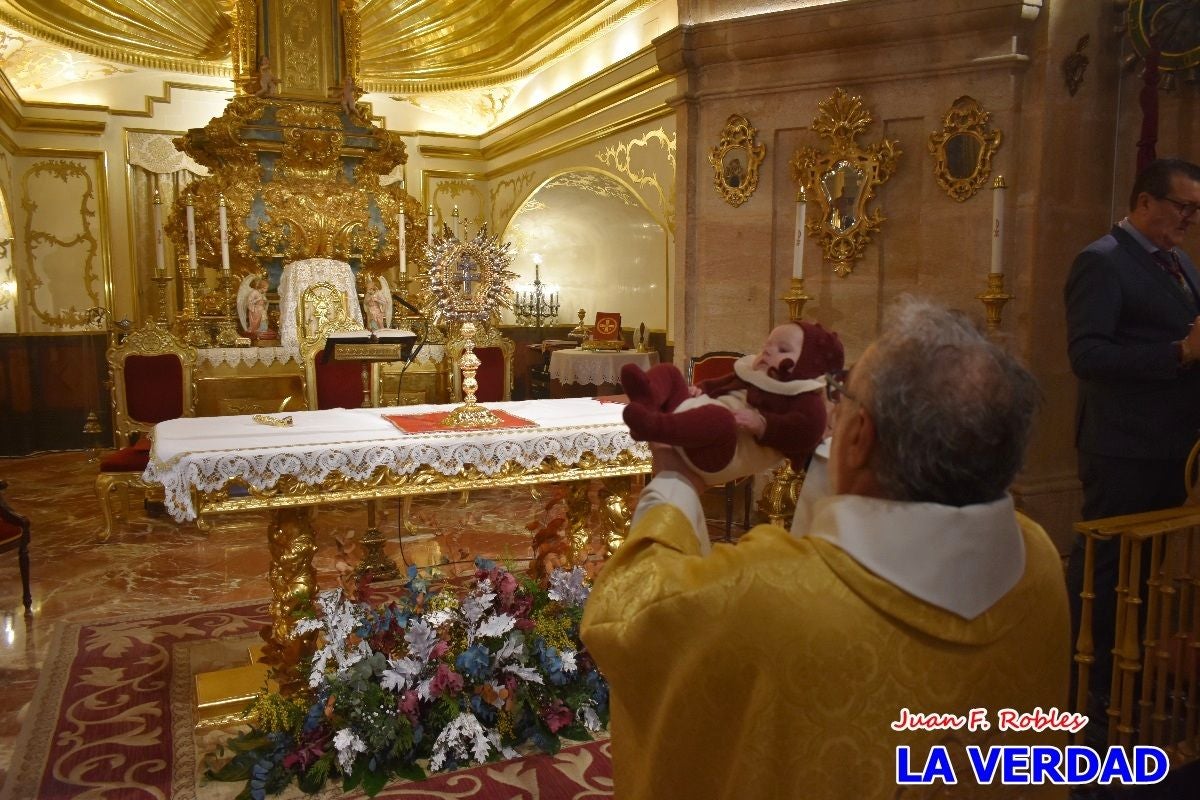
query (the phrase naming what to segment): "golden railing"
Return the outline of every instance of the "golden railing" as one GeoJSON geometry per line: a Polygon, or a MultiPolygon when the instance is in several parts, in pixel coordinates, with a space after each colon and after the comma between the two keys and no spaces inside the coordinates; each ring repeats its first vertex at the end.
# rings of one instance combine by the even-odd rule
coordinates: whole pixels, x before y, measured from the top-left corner
{"type": "MultiPolygon", "coordinates": [[[[1086,712],[1089,678],[1095,659],[1092,616],[1096,593],[1094,570],[1097,543],[1116,539],[1119,553],[1111,692],[1107,715],[1108,745],[1152,745],[1164,748],[1174,768],[1200,758],[1200,504],[1181,507],[1082,522],[1074,527],[1086,539],[1080,625],[1075,658],[1077,669],[1076,710],[1086,712]]],[[[1077,743],[1082,743],[1083,731],[1077,734],[1077,743]]]]}

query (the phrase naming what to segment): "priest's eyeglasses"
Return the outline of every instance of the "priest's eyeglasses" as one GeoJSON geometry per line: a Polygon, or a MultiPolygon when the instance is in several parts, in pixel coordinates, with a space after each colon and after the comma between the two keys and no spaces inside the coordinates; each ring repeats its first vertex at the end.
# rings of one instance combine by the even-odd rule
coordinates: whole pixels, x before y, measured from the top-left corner
{"type": "Polygon", "coordinates": [[[1186,219],[1192,217],[1200,208],[1200,204],[1189,202],[1180,201],[1169,196],[1165,196],[1160,199],[1164,200],[1172,204],[1176,209],[1182,218],[1186,219]]]}
{"type": "Polygon", "coordinates": [[[827,373],[825,377],[826,381],[825,386],[826,398],[830,403],[835,405],[839,403],[844,397],[857,402],[857,398],[848,390],[846,386],[849,370],[844,369],[827,373]]]}

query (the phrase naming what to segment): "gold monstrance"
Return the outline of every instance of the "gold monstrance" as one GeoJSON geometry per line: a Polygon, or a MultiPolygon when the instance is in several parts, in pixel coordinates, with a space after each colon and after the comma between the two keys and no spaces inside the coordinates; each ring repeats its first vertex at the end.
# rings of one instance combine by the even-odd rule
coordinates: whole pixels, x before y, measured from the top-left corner
{"type": "Polygon", "coordinates": [[[486,408],[478,404],[475,395],[478,385],[475,376],[481,362],[474,352],[475,323],[484,323],[500,308],[509,306],[513,293],[509,283],[519,277],[508,268],[512,258],[508,252],[509,245],[490,235],[485,224],[474,238],[460,242],[451,232],[437,238],[427,247],[430,267],[426,277],[429,293],[435,298],[439,314],[450,323],[460,323],[460,331],[464,340],[464,351],[459,361],[462,377],[463,404],[441,420],[441,425],[454,428],[477,428],[498,425],[501,420],[486,408]]]}

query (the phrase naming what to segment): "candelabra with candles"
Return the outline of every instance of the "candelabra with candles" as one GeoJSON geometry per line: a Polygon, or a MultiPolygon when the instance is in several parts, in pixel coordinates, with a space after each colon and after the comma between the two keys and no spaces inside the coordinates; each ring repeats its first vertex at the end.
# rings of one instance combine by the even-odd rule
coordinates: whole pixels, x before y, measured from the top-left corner
{"type": "Polygon", "coordinates": [[[553,322],[557,320],[560,306],[557,292],[548,294],[543,287],[547,286],[540,281],[540,264],[535,262],[535,278],[530,292],[517,292],[512,305],[514,316],[518,324],[541,328],[545,322],[553,322]]]}

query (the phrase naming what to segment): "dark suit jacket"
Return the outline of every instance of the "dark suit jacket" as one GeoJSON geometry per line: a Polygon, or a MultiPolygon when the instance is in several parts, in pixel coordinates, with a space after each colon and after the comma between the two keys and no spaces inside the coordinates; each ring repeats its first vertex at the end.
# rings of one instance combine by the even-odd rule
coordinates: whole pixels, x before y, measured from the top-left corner
{"type": "MultiPolygon", "coordinates": [[[[1135,238],[1117,225],[1109,234],[1087,246],[1075,259],[1065,289],[1070,364],[1079,381],[1076,445],[1079,450],[1098,455],[1137,458],[1185,458],[1200,433],[1200,366],[1179,367],[1176,343],[1185,337],[1198,312],[1195,304],[1135,238]]],[[[1200,289],[1200,275],[1188,257],[1180,254],[1185,276],[1194,288],[1200,289]]]]}

